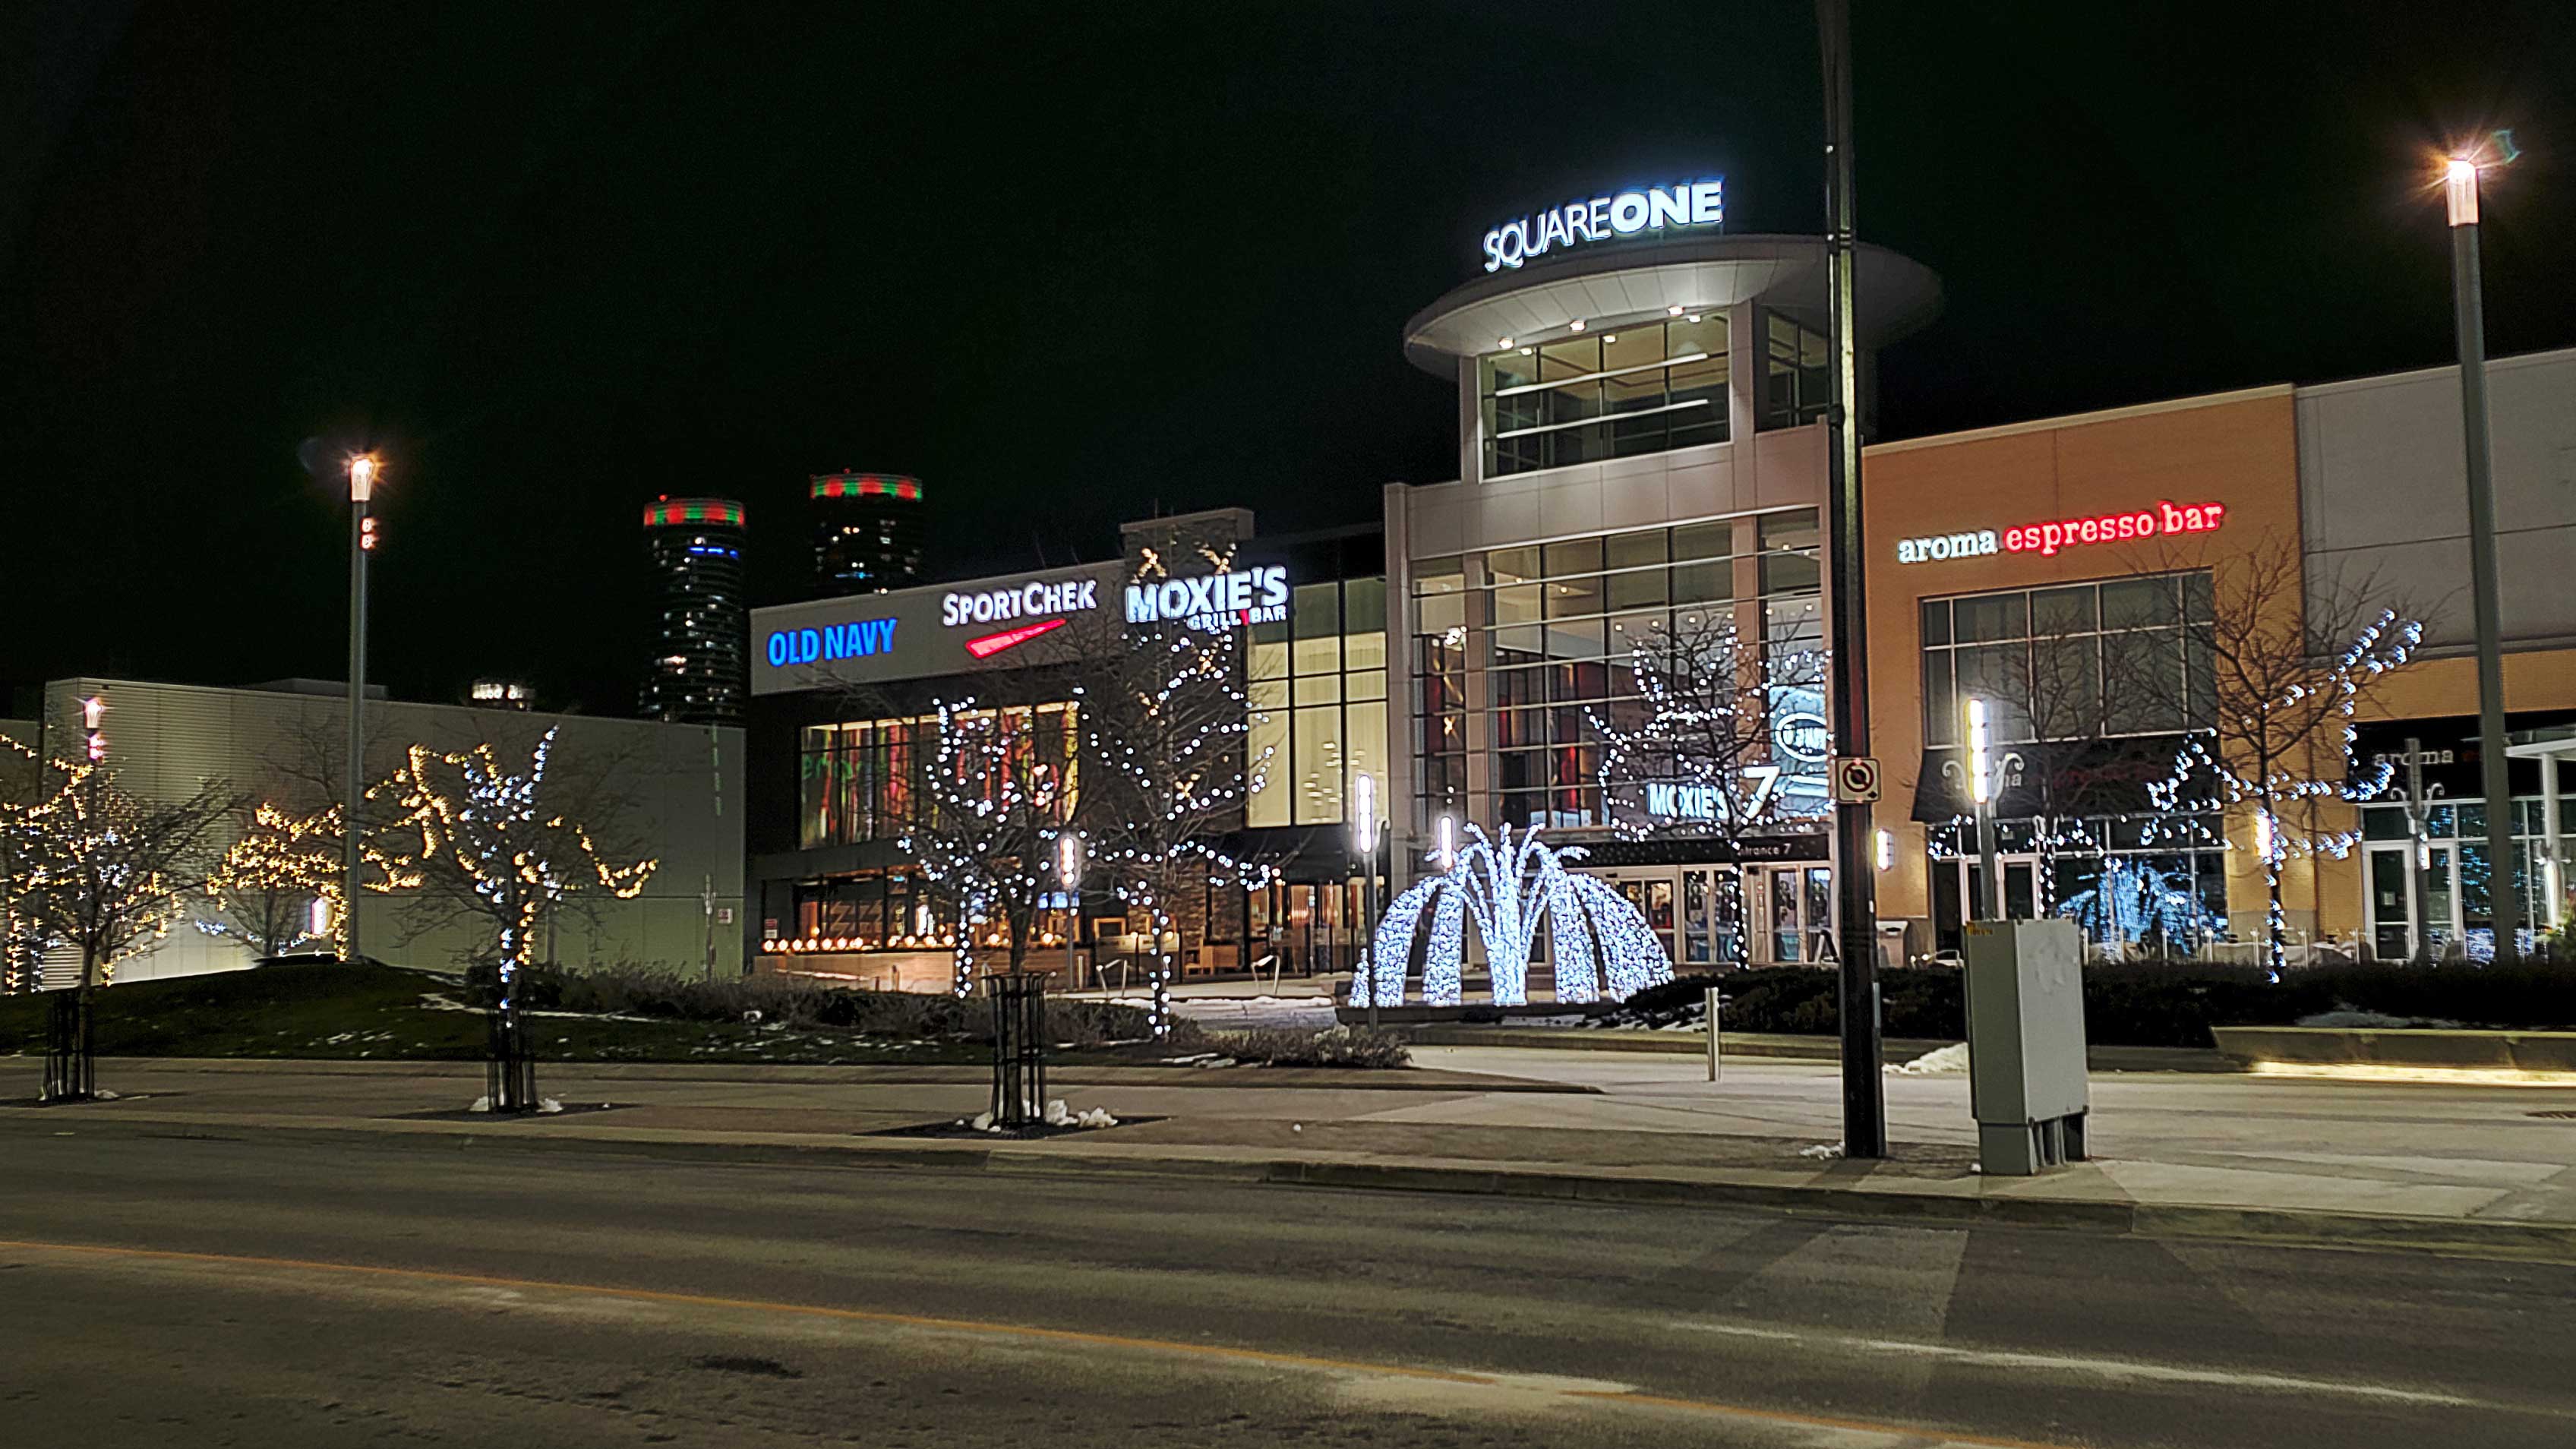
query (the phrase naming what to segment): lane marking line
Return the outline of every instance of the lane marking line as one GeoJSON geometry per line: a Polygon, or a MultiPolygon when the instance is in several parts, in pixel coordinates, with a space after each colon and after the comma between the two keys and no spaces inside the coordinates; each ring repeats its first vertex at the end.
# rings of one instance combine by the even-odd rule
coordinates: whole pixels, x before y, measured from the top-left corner
{"type": "MultiPolygon", "coordinates": [[[[0,1238],[0,1250],[55,1253],[142,1261],[276,1269],[510,1290],[537,1290],[672,1305],[772,1313],[943,1332],[1076,1344],[1355,1375],[1506,1389],[1523,1376],[1424,1368],[1268,1350],[974,1320],[550,1280],[255,1255],[242,1255],[0,1238]]],[[[2066,1449],[2065,1445],[1953,1432],[1922,1426],[1843,1419],[1616,1388],[1560,1390],[1563,1397],[1744,1419],[1800,1428],[1875,1435],[1902,1445],[1957,1444],[1982,1449],[2066,1449]]]]}
{"type": "Polygon", "coordinates": [[[2476,1408],[2557,1415],[2556,1411],[2527,1409],[2450,1394],[2253,1371],[2197,1368],[2130,1360],[2095,1358],[1852,1336],[1832,1332],[1777,1329],[1673,1319],[1674,1326],[1713,1335],[1855,1351],[1928,1358],[2002,1368],[2056,1370],[2110,1378],[2367,1398],[2437,1407],[2476,1408]]]}

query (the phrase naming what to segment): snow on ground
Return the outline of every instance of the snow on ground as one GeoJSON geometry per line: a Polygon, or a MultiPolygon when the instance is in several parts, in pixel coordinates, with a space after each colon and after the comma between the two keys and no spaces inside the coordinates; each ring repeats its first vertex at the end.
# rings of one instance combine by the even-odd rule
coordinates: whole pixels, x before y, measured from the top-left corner
{"type": "Polygon", "coordinates": [[[1970,1059],[1966,1043],[1955,1043],[1934,1050],[1902,1064],[1886,1068],[1890,1074],[1917,1076],[1928,1075],[1958,1075],[1968,1072],[1970,1059]]]}
{"type": "MultiPolygon", "coordinates": [[[[1336,1025],[1334,998],[1327,996],[1278,996],[1224,997],[1175,995],[1171,1003],[1176,1014],[1203,1027],[1222,1029],[1267,1028],[1321,1030],[1336,1025]]],[[[1109,997],[1111,1003],[1144,1009],[1151,1008],[1151,996],[1138,994],[1109,997]]]]}

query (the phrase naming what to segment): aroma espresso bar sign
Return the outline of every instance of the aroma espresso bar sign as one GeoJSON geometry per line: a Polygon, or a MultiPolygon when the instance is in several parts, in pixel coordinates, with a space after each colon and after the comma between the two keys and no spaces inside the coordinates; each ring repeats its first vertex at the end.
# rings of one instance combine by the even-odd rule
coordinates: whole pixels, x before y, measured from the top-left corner
{"type": "Polygon", "coordinates": [[[2162,536],[2215,531],[2222,526],[2226,506],[2215,502],[2181,505],[2162,500],[2149,509],[2020,525],[2001,530],[1979,529],[1901,540],[1897,546],[1897,562],[1904,564],[1943,561],[2005,553],[2035,553],[2049,557],[2071,547],[2139,541],[2162,536]]]}

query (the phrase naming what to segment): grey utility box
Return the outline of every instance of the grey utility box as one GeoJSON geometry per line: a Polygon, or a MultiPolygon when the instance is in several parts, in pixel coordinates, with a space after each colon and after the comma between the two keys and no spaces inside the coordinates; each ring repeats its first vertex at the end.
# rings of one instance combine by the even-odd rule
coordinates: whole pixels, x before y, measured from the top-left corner
{"type": "Polygon", "coordinates": [[[2089,1102],[2082,982],[2083,937],[2075,922],[2062,919],[1969,922],[1963,929],[1972,1111],[1978,1125],[1982,1170],[1995,1175],[2033,1175],[2048,1167],[2085,1159],[2085,1125],[2089,1102]]]}

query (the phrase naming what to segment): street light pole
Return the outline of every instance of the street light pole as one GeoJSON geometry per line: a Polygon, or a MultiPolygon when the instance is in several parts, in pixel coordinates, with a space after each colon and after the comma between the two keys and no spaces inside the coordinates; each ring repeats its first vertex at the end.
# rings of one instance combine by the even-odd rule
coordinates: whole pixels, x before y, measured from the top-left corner
{"type": "MultiPolygon", "coordinates": [[[[1826,118],[1826,245],[1831,398],[1827,413],[1831,722],[1835,756],[1854,759],[1870,755],[1865,576],[1862,545],[1861,464],[1854,284],[1854,196],[1848,0],[1817,0],[1826,118]]],[[[1887,1150],[1876,976],[1876,924],[1872,810],[1864,801],[1835,806],[1835,882],[1840,983],[1839,1010],[1845,1156],[1856,1159],[1884,1158],[1887,1150]]]]}
{"type": "Polygon", "coordinates": [[[2522,904],[2514,873],[2512,805],[2507,756],[2500,636],[2500,604],[2483,329],[2479,242],[2479,161],[2474,155],[2452,157],[2445,168],[2444,186],[2452,238],[2455,317],[2460,365],[2479,705],[2481,769],[2485,808],[2490,910],[2495,937],[2494,959],[2501,963],[2517,957],[2522,904]]]}
{"type": "Polygon", "coordinates": [[[350,514],[350,590],[346,780],[342,824],[344,848],[342,894],[344,960],[354,962],[362,958],[359,921],[360,819],[364,787],[363,760],[363,710],[366,663],[366,604],[367,558],[374,542],[369,507],[380,461],[372,454],[359,454],[348,459],[350,514]]]}
{"type": "Polygon", "coordinates": [[[1368,1027],[1378,1027],[1377,964],[1373,957],[1376,910],[1377,807],[1374,776],[1362,771],[1353,781],[1353,844],[1363,870],[1363,904],[1357,969],[1366,982],[1366,1019],[1368,1027]]]}

